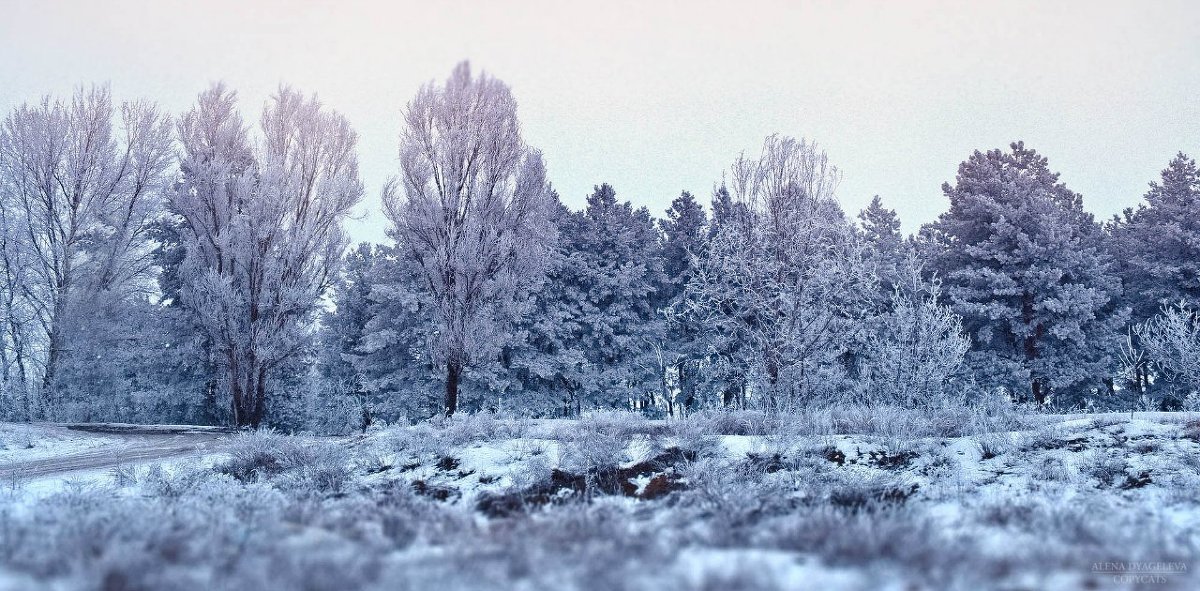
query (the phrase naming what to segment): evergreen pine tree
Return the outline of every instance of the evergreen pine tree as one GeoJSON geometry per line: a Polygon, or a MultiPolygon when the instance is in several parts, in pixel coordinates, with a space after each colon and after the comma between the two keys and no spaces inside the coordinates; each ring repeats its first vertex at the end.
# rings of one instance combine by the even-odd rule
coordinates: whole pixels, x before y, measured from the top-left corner
{"type": "MultiPolygon", "coordinates": [[[[1142,204],[1126,210],[1111,223],[1111,257],[1116,263],[1124,284],[1127,304],[1132,308],[1132,323],[1141,324],[1156,316],[1164,306],[1182,304],[1194,310],[1200,304],[1200,177],[1195,160],[1180,152],[1162,172],[1160,182],[1152,182],[1142,204]]],[[[1152,383],[1158,386],[1169,386],[1169,381],[1154,379],[1154,361],[1145,356],[1136,331],[1130,333],[1131,345],[1127,359],[1128,382],[1125,386],[1139,395],[1147,393],[1152,383]]]]}
{"type": "Polygon", "coordinates": [[[938,236],[942,248],[933,268],[944,281],[944,293],[973,341],[968,358],[984,384],[1006,388],[1013,396],[1045,403],[1054,395],[1057,403],[1074,404],[1090,391],[1102,389],[1103,380],[1112,375],[1120,333],[1129,314],[1120,305],[1121,286],[1102,248],[1100,228],[1083,208],[1081,197],[1067,188],[1049,168],[1047,159],[1018,142],[1008,151],[977,152],[960,165],[955,185],[942,185],[951,207],[933,225],[930,234],[938,236]]]}
{"type": "MultiPolygon", "coordinates": [[[[663,264],[666,281],[661,298],[665,302],[663,312],[667,318],[666,337],[669,371],[663,373],[664,390],[671,390],[667,382],[674,382],[674,389],[679,392],[679,402],[684,412],[699,404],[698,386],[706,352],[701,339],[703,328],[701,321],[686,304],[686,286],[693,276],[696,257],[702,256],[706,241],[707,216],[703,208],[691,193],[685,191],[673,201],[665,219],[659,222],[663,237],[663,264]]],[[[670,392],[665,392],[669,413],[674,413],[675,402],[670,392]]]]}

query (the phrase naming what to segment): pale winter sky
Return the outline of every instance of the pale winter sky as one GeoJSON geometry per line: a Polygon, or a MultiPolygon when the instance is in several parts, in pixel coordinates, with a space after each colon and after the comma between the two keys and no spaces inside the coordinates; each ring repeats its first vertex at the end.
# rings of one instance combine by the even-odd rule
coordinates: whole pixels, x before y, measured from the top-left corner
{"type": "Polygon", "coordinates": [[[510,83],[519,102],[526,139],[545,153],[551,179],[567,204],[578,209],[595,183],[609,182],[622,197],[660,213],[681,190],[691,190],[707,202],[713,185],[741,150],[756,150],[770,132],[815,138],[845,173],[839,197],[852,214],[878,192],[912,230],[946,208],[939,188],[973,150],[1000,147],[1020,138],[1043,153],[1094,212],[1105,217],[1135,202],[1179,149],[1200,156],[1200,12],[1192,2],[1015,1],[965,2],[751,2],[443,2],[123,1],[0,1],[0,110],[50,94],[66,95],[79,83],[110,82],[117,99],[152,98],[177,115],[212,81],[223,80],[239,91],[249,120],[281,81],[297,86],[345,114],[361,135],[360,158],[368,195],[351,227],[355,239],[384,240],[378,193],[385,179],[395,172],[399,111],[423,82],[444,77],[463,58],[510,83]]]}

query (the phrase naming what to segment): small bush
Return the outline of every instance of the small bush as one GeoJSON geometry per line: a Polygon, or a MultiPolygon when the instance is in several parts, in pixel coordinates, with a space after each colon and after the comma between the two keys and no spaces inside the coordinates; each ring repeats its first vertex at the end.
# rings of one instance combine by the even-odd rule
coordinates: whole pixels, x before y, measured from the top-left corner
{"type": "Polygon", "coordinates": [[[282,435],[272,431],[266,430],[239,434],[230,448],[230,459],[218,467],[218,471],[244,482],[278,479],[285,488],[296,490],[310,490],[320,493],[341,493],[351,478],[348,453],[342,446],[327,442],[320,442],[298,437],[282,435]]]}
{"type": "Polygon", "coordinates": [[[1071,479],[1071,473],[1067,465],[1063,459],[1057,457],[1049,456],[1043,458],[1035,467],[1036,472],[1033,475],[1036,480],[1055,482],[1069,482],[1071,479]]]}
{"type": "Polygon", "coordinates": [[[561,447],[559,460],[561,467],[577,474],[585,474],[601,469],[619,465],[628,459],[627,448],[630,441],[629,435],[622,429],[612,429],[610,425],[584,422],[581,421],[573,430],[560,432],[561,447]]]}
{"type": "Polygon", "coordinates": [[[949,588],[954,578],[963,575],[962,565],[978,558],[971,553],[971,546],[946,534],[934,520],[918,512],[897,506],[870,512],[845,511],[834,507],[821,507],[773,521],[765,529],[770,532],[763,541],[773,547],[818,555],[826,563],[839,566],[860,568],[883,564],[906,567],[920,573],[923,580],[934,588],[949,588]]]}
{"type": "Polygon", "coordinates": [[[122,464],[111,469],[110,473],[113,479],[115,486],[120,487],[127,487],[136,484],[138,480],[138,476],[136,467],[129,465],[122,464]]]}
{"type": "Polygon", "coordinates": [[[759,410],[706,409],[696,412],[679,421],[691,425],[697,430],[718,435],[735,435],[739,436],[760,435],[766,435],[777,432],[779,427],[779,417],[759,410]]]}
{"type": "Polygon", "coordinates": [[[671,429],[661,421],[653,421],[638,413],[621,410],[605,410],[585,412],[580,419],[556,426],[553,431],[553,437],[561,440],[571,439],[573,431],[584,430],[599,433],[628,440],[638,435],[646,435],[657,436],[669,434],[671,429]]]}
{"type": "Polygon", "coordinates": [[[679,448],[686,451],[693,452],[698,456],[706,456],[716,453],[721,445],[720,437],[717,431],[712,430],[707,423],[699,421],[694,421],[690,419],[676,420],[671,424],[672,433],[679,448]]]}
{"type": "Polygon", "coordinates": [[[1100,486],[1106,487],[1118,484],[1125,478],[1128,465],[1125,459],[1114,454],[1101,452],[1096,452],[1080,463],[1080,472],[1098,480],[1100,486]]]}
{"type": "Polygon", "coordinates": [[[450,418],[439,417],[430,421],[428,425],[438,430],[442,443],[448,447],[456,447],[476,442],[519,438],[524,436],[529,427],[529,421],[487,412],[457,414],[450,418]]]}
{"type": "Polygon", "coordinates": [[[1182,437],[1196,442],[1200,442],[1200,420],[1193,420],[1186,421],[1182,431],[1182,437]]]}
{"type": "Polygon", "coordinates": [[[1010,435],[1006,433],[986,433],[978,436],[977,444],[980,451],[981,459],[986,460],[998,457],[1016,449],[1017,447],[1010,435]]]}

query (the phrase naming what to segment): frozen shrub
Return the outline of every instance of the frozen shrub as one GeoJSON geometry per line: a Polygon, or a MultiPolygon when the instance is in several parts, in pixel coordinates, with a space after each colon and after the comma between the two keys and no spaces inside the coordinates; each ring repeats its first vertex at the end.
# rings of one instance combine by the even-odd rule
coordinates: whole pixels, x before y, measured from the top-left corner
{"type": "Polygon", "coordinates": [[[453,454],[455,449],[471,444],[524,437],[530,428],[530,423],[526,420],[485,413],[459,413],[449,418],[439,417],[410,426],[389,428],[377,437],[387,442],[393,452],[410,456],[423,463],[453,454]]]}
{"type": "Polygon", "coordinates": [[[1093,452],[1080,463],[1080,472],[1096,479],[1102,487],[1112,486],[1124,480],[1128,466],[1124,458],[1111,453],[1101,451],[1093,452]]]}
{"type": "Polygon", "coordinates": [[[1007,433],[985,433],[978,436],[977,443],[980,453],[981,459],[986,460],[998,457],[1016,449],[1016,445],[1011,435],[1007,433]]]}
{"type": "Polygon", "coordinates": [[[528,431],[529,421],[489,412],[459,413],[449,418],[437,417],[429,422],[430,426],[440,430],[440,436],[446,446],[460,446],[475,442],[520,438],[528,431]]]}
{"type": "Polygon", "coordinates": [[[855,569],[860,572],[879,573],[884,569],[889,573],[883,578],[891,585],[909,578],[919,580],[930,588],[969,588],[965,581],[974,581],[977,585],[991,578],[980,572],[978,550],[969,539],[949,535],[932,519],[922,513],[900,506],[872,512],[850,512],[833,507],[819,507],[812,510],[778,518],[764,525],[763,545],[815,555],[827,564],[855,569]],[[973,568],[963,569],[965,564],[971,564],[973,568]]]}
{"type": "Polygon", "coordinates": [[[311,463],[289,473],[278,481],[280,488],[302,495],[311,493],[321,495],[329,494],[338,495],[345,493],[354,481],[354,475],[347,463],[345,455],[332,448],[326,448],[324,452],[316,455],[311,463]]]}
{"type": "Polygon", "coordinates": [[[1063,442],[1068,436],[1064,430],[1052,425],[1045,425],[1030,432],[1020,434],[1019,438],[1021,441],[1020,448],[1025,451],[1048,450],[1060,448],[1064,446],[1063,442]]]}
{"type": "Polygon", "coordinates": [[[884,507],[904,504],[919,489],[917,485],[891,475],[878,474],[864,475],[839,473],[835,478],[831,479],[827,500],[830,505],[850,511],[873,510],[884,507]]]}
{"type": "Polygon", "coordinates": [[[376,474],[390,470],[396,466],[396,460],[390,450],[375,441],[371,441],[357,450],[354,463],[356,467],[367,474],[376,474]]]}
{"type": "Polygon", "coordinates": [[[1200,442],[1200,420],[1191,419],[1187,421],[1183,427],[1182,432],[1182,437],[1196,442],[1200,442]]]}
{"type": "Polygon", "coordinates": [[[988,502],[977,508],[976,519],[981,523],[1002,527],[1016,527],[1029,521],[1037,509],[1027,501],[1012,499],[988,502]]]}
{"type": "Polygon", "coordinates": [[[136,467],[122,464],[115,467],[110,470],[111,476],[116,487],[127,487],[135,484],[138,480],[136,467]]]}
{"type": "Polygon", "coordinates": [[[304,462],[302,457],[307,455],[298,441],[269,429],[264,430],[243,432],[238,433],[228,451],[231,458],[217,469],[222,472],[244,481],[270,477],[304,462]]]}
{"type": "Polygon", "coordinates": [[[735,460],[719,458],[702,458],[682,468],[687,487],[680,495],[679,505],[687,509],[678,519],[708,523],[706,543],[721,546],[746,544],[756,533],[763,519],[772,515],[783,514],[794,511],[799,501],[795,488],[798,481],[812,484],[813,479],[806,479],[803,474],[790,473],[777,469],[773,457],[762,461],[751,458],[735,460]]]}
{"type": "Polygon", "coordinates": [[[630,441],[629,436],[623,431],[606,428],[607,425],[585,422],[581,422],[573,429],[560,431],[561,444],[560,453],[560,464],[564,469],[581,474],[618,465],[628,460],[626,451],[630,441]]]}
{"type": "Polygon", "coordinates": [[[1055,561],[1070,568],[1082,561],[1090,562],[1099,561],[1193,561],[1197,553],[1196,543],[1186,528],[1171,527],[1169,515],[1148,509],[1116,511],[1114,506],[1103,500],[1093,498],[1082,502],[1036,504],[1025,520],[1016,523],[1021,529],[1030,533],[1031,544],[1025,549],[1028,554],[1051,564],[1055,561]]]}
{"type": "Polygon", "coordinates": [[[955,383],[964,372],[964,360],[971,343],[964,334],[961,317],[939,301],[942,295],[939,281],[924,279],[919,263],[914,261],[903,266],[891,298],[882,314],[865,322],[869,334],[860,364],[857,387],[849,390],[861,402],[895,404],[910,408],[919,408],[938,405],[945,401],[957,401],[963,395],[955,383]]]}
{"type": "Polygon", "coordinates": [[[587,411],[579,420],[558,426],[555,430],[555,437],[561,439],[571,438],[571,432],[578,430],[586,430],[628,440],[637,435],[660,435],[668,432],[667,426],[661,422],[647,419],[644,415],[629,411],[607,410],[587,411]]]}
{"type": "Polygon", "coordinates": [[[698,456],[710,455],[718,451],[721,445],[720,437],[718,433],[710,429],[710,425],[704,422],[692,420],[688,418],[675,421],[671,424],[671,429],[676,445],[684,451],[693,452],[698,456]]]}
{"type": "Polygon", "coordinates": [[[119,577],[151,567],[161,570],[175,565],[194,564],[212,567],[236,558],[247,545],[265,546],[279,536],[282,499],[278,492],[258,484],[242,485],[228,478],[214,476],[174,500],[151,496],[116,495],[111,489],[82,488],[53,495],[39,502],[33,510],[12,521],[0,537],[0,560],[7,566],[42,577],[61,576],[71,572],[91,572],[96,581],[103,579],[106,573],[117,572],[119,577]]]}
{"type": "Polygon", "coordinates": [[[1168,379],[1180,382],[1187,388],[1195,390],[1200,387],[1200,315],[1183,301],[1173,306],[1163,306],[1159,314],[1141,324],[1134,326],[1133,331],[1146,355],[1163,374],[1168,379]]]}
{"type": "Polygon", "coordinates": [[[683,420],[701,430],[720,435],[765,435],[777,431],[779,423],[778,415],[773,415],[760,410],[715,409],[704,409],[691,414],[683,420]]]}
{"type": "Polygon", "coordinates": [[[299,472],[299,476],[293,474],[292,483],[309,482],[318,490],[328,492],[339,488],[345,479],[349,477],[348,468],[349,457],[344,449],[336,444],[297,437],[282,435],[269,429],[238,434],[229,450],[230,459],[219,467],[219,471],[243,481],[270,479],[286,472],[299,472]]]}
{"type": "Polygon", "coordinates": [[[1071,480],[1071,473],[1067,465],[1062,458],[1052,456],[1045,456],[1034,466],[1035,470],[1033,474],[1035,481],[1068,482],[1071,480]]]}
{"type": "Polygon", "coordinates": [[[150,467],[142,479],[142,487],[151,494],[169,500],[178,499],[209,479],[214,477],[212,471],[193,464],[187,464],[179,465],[169,470],[157,464],[150,467]]]}

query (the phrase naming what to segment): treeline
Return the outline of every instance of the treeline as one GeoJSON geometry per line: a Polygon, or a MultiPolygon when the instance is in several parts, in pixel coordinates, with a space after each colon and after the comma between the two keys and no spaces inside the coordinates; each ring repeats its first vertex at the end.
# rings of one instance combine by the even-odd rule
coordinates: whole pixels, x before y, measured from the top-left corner
{"type": "Polygon", "coordinates": [[[341,115],[286,87],[266,104],[257,127],[242,121],[233,92],[218,85],[201,94],[191,111],[172,119],[145,101],[114,106],[105,87],[15,108],[0,126],[0,401],[5,418],[221,423],[349,432],[377,421],[413,420],[461,410],[492,410],[539,416],[573,416],[595,408],[630,408],[658,416],[717,406],[786,409],[833,402],[926,406],[993,396],[1058,408],[1126,409],[1195,407],[1200,383],[1200,332],[1192,306],[1200,302],[1200,174],[1193,159],[1179,153],[1136,207],[1100,223],[1039,154],[1021,144],[971,155],[942,189],[950,208],[914,235],[903,236],[897,216],[878,199],[852,218],[835,199],[840,173],[814,143],[781,136],[767,137],[760,152],[738,156],[705,203],[684,191],[660,219],[622,199],[607,183],[596,186],[582,212],[566,208],[549,182],[540,154],[523,141],[509,87],[462,64],[443,83],[424,86],[404,109],[399,174],[383,191],[390,243],[349,248],[339,225],[362,195],[353,131],[341,115]]]}

